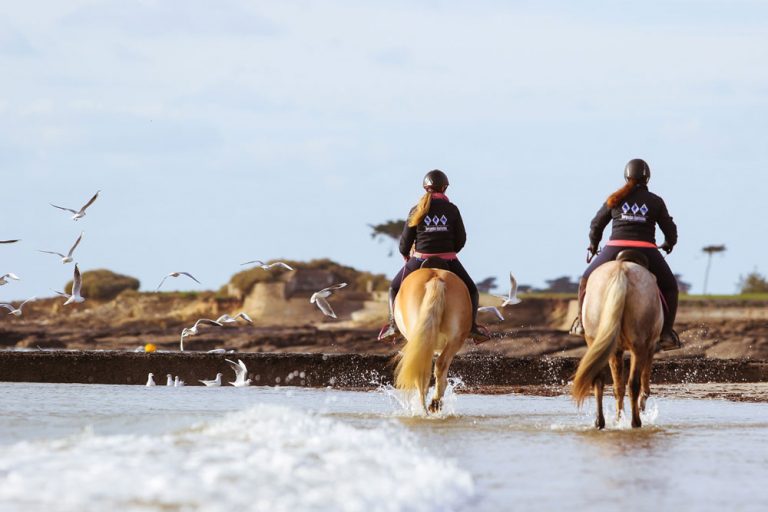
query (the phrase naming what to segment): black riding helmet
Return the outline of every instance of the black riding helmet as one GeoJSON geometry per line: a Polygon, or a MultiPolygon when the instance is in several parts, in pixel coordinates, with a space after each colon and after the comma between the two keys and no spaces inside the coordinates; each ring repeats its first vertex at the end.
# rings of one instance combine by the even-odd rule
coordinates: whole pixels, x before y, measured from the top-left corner
{"type": "Polygon", "coordinates": [[[647,163],[641,159],[632,159],[626,164],[624,172],[625,180],[635,179],[638,183],[647,184],[651,175],[650,169],[647,163]]]}
{"type": "Polygon", "coordinates": [[[439,170],[435,169],[426,174],[423,180],[423,188],[438,192],[444,192],[448,186],[449,182],[446,174],[439,170]]]}

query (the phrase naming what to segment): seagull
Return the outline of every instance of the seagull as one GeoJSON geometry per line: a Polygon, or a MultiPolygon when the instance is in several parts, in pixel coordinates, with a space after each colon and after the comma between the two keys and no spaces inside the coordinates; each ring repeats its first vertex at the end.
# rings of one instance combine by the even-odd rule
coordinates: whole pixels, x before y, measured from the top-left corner
{"type": "Polygon", "coordinates": [[[179,376],[176,376],[174,382],[174,387],[181,387],[185,386],[185,384],[183,380],[180,380],[179,376]]]}
{"type": "Polygon", "coordinates": [[[253,260],[241,264],[241,266],[252,264],[256,264],[259,267],[265,270],[269,270],[275,267],[280,267],[290,271],[294,270],[294,268],[287,264],[281,261],[278,261],[270,264],[266,264],[260,260],[253,260]]]}
{"type": "Polygon", "coordinates": [[[480,307],[476,310],[479,312],[486,312],[495,314],[495,315],[500,321],[504,321],[504,318],[500,312],[497,307],[491,306],[483,306],[485,307],[480,307]]]}
{"type": "Polygon", "coordinates": [[[222,325],[221,323],[215,320],[207,319],[198,319],[192,327],[188,328],[184,328],[181,333],[180,340],[180,351],[184,351],[183,345],[185,337],[189,336],[193,336],[198,334],[198,328],[201,323],[204,323],[214,325],[221,327],[222,325]]]}
{"type": "Polygon", "coordinates": [[[78,264],[76,262],[74,270],[73,282],[71,292],[70,294],[53,290],[58,294],[62,296],[67,297],[67,301],[63,304],[66,305],[73,303],[81,303],[86,300],[81,296],[82,279],[81,274],[79,270],[78,264]]]}
{"type": "Polygon", "coordinates": [[[6,273],[5,275],[1,276],[0,277],[0,286],[7,284],[7,279],[19,280],[20,278],[16,275],[13,273],[6,273]]]}
{"type": "Polygon", "coordinates": [[[153,376],[154,374],[153,373],[149,373],[148,375],[148,379],[146,385],[148,387],[156,386],[156,384],[154,381],[153,376]]]}
{"type": "Polygon", "coordinates": [[[158,292],[160,288],[168,277],[179,277],[180,275],[184,275],[190,278],[199,284],[202,284],[196,278],[189,273],[187,272],[171,272],[162,279],[160,283],[156,289],[158,292]]]}
{"type": "Polygon", "coordinates": [[[20,241],[20,239],[14,239],[12,240],[0,240],[0,244],[8,244],[15,243],[20,241]]]}
{"type": "Polygon", "coordinates": [[[82,231],[74,244],[70,249],[67,255],[62,254],[58,252],[52,251],[38,250],[40,252],[57,255],[62,258],[62,263],[65,264],[69,263],[73,261],[72,257],[75,250],[82,238],[83,233],[82,231]]]}
{"type": "Polygon", "coordinates": [[[20,304],[18,308],[15,308],[12,304],[2,303],[1,302],[0,307],[3,307],[9,310],[9,315],[13,315],[19,318],[22,314],[22,310],[23,306],[29,302],[34,301],[37,297],[33,297],[26,300],[20,304]]]}
{"type": "Polygon", "coordinates": [[[200,380],[198,381],[208,387],[217,387],[221,386],[221,378],[223,374],[221,373],[217,373],[216,378],[213,380],[200,380]]]}
{"type": "Polygon", "coordinates": [[[316,304],[321,311],[327,316],[334,318],[338,318],[326,299],[336,290],[340,289],[348,285],[345,283],[339,283],[326,288],[314,293],[310,298],[310,303],[316,304]]]}
{"type": "Polygon", "coordinates": [[[245,387],[250,385],[251,379],[246,379],[248,372],[246,367],[242,360],[238,359],[238,364],[228,359],[224,360],[230,364],[230,365],[235,372],[236,376],[235,382],[230,382],[228,383],[236,387],[245,387]]]}
{"type": "Polygon", "coordinates": [[[167,374],[166,388],[167,387],[172,387],[174,384],[173,379],[171,374],[167,374]]]}
{"type": "Polygon", "coordinates": [[[227,314],[222,315],[215,321],[224,324],[232,324],[236,323],[237,319],[241,318],[248,323],[253,324],[253,320],[244,312],[241,312],[233,317],[227,314]]]}
{"type": "Polygon", "coordinates": [[[94,195],[78,212],[72,209],[59,206],[49,203],[54,207],[66,211],[70,212],[74,214],[72,220],[76,221],[85,216],[85,211],[97,198],[100,192],[99,189],[94,195]]]}
{"type": "Polygon", "coordinates": [[[512,273],[510,271],[510,290],[507,296],[499,295],[493,295],[499,298],[504,299],[502,306],[503,307],[510,305],[514,305],[518,304],[522,302],[517,296],[517,282],[512,273]]]}

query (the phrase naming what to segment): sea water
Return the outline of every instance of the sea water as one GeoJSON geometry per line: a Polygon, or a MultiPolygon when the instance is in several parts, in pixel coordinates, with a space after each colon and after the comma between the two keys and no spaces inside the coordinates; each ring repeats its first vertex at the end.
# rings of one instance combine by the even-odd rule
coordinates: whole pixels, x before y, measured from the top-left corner
{"type": "Polygon", "coordinates": [[[768,510],[768,404],[660,398],[650,400],[642,429],[631,429],[625,419],[611,423],[604,432],[593,429],[592,403],[580,412],[568,397],[448,394],[444,413],[426,418],[389,388],[363,392],[283,387],[219,388],[0,383],[0,511],[83,511],[96,510],[157,511],[257,510],[272,511],[629,510],[768,510]]]}

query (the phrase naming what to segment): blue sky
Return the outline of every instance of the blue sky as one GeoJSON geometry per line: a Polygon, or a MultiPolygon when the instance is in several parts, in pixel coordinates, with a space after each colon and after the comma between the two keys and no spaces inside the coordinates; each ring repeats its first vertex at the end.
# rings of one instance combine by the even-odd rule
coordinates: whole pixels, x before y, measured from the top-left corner
{"type": "Polygon", "coordinates": [[[0,300],[48,294],[71,277],[71,269],[35,249],[66,251],[82,228],[86,233],[76,255],[83,269],[108,268],[140,278],[143,289],[153,289],[164,274],[177,269],[193,272],[204,284],[173,281],[169,287],[217,289],[248,259],[329,257],[349,265],[393,275],[401,263],[370,237],[367,224],[404,216],[418,197],[423,173],[441,167],[452,179],[448,194],[461,210],[470,236],[461,259],[476,280],[513,271],[521,282],[541,286],[547,278],[582,273],[589,221],[607,195],[622,184],[622,167],[629,158],[644,157],[652,168],[651,190],[663,196],[680,229],[680,243],[667,261],[700,293],[706,262],[701,246],[724,242],[729,251],[714,259],[709,291],[732,293],[740,276],[755,269],[768,274],[764,236],[765,172],[768,162],[768,7],[758,1],[560,2],[423,2],[83,1],[18,3],[6,8],[0,24],[0,168],[4,181],[2,238],[23,238],[20,244],[0,247],[0,273],[16,272],[23,280],[0,288],[0,300]],[[103,193],[86,218],[76,223],[47,203],[80,206],[99,188],[103,193]]]}

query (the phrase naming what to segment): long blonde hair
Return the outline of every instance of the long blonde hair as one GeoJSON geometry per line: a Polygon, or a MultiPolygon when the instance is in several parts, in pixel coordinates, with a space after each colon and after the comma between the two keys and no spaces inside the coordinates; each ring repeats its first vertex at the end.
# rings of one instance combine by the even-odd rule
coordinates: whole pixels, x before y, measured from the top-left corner
{"type": "Polygon", "coordinates": [[[627,180],[625,185],[610,195],[606,200],[606,204],[609,208],[613,208],[617,206],[632,190],[638,183],[638,180],[631,178],[627,180]]]}
{"type": "Polygon", "coordinates": [[[431,204],[431,198],[432,192],[428,190],[423,196],[422,196],[410,215],[407,222],[408,227],[415,227],[422,221],[429,211],[431,204]]]}

